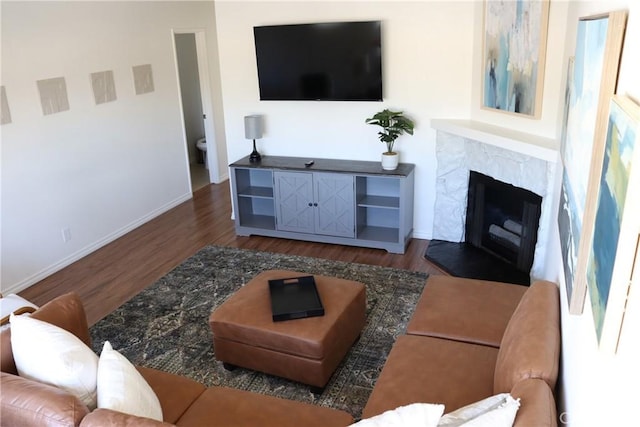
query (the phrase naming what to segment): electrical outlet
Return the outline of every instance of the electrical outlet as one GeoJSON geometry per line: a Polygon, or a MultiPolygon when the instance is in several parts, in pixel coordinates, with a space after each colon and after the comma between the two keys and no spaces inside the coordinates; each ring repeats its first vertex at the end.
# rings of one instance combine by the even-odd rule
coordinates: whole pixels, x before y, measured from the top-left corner
{"type": "Polygon", "coordinates": [[[62,239],[65,244],[71,240],[71,232],[70,228],[64,228],[61,230],[62,234],[62,239]]]}

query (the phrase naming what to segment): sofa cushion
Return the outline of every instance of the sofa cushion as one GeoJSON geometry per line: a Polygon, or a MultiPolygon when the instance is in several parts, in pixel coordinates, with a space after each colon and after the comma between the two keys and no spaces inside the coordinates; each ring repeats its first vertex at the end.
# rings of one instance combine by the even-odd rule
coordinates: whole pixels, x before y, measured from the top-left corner
{"type": "Polygon", "coordinates": [[[551,388],[555,387],[558,373],[560,349],[559,298],[559,291],[556,284],[545,281],[536,281],[526,292],[515,311],[505,331],[501,344],[496,364],[494,382],[494,393],[510,392],[516,383],[526,378],[540,378],[547,382],[551,388]]]}
{"type": "Polygon", "coordinates": [[[531,426],[542,427],[557,427],[557,420],[556,405],[552,391],[546,382],[540,379],[528,379],[516,383],[511,391],[511,395],[515,398],[520,399],[521,406],[516,416],[514,427],[527,427],[531,426]]]}
{"type": "Polygon", "coordinates": [[[89,409],[75,396],[59,388],[24,378],[8,373],[1,372],[0,387],[2,394],[0,401],[0,425],[5,426],[37,427],[46,426],[78,426],[83,418],[89,413],[89,409]]]}
{"type": "Polygon", "coordinates": [[[445,276],[430,276],[427,282],[411,319],[407,326],[407,334],[431,336],[499,347],[503,335],[509,320],[523,295],[528,288],[524,286],[488,281],[445,276]]]}
{"type": "Polygon", "coordinates": [[[348,426],[353,422],[353,418],[346,412],[324,407],[224,387],[212,387],[205,391],[176,423],[179,426],[211,426],[215,425],[241,427],[297,427],[301,426],[314,427],[348,426]]]}
{"type": "Polygon", "coordinates": [[[170,423],[175,423],[193,403],[206,389],[204,385],[188,378],[150,368],[142,367],[138,366],[137,369],[154,391],[161,405],[164,421],[170,423]]]}
{"type": "MultiPolygon", "coordinates": [[[[56,298],[42,306],[32,314],[32,318],[38,319],[57,326],[70,332],[82,340],[89,347],[91,347],[91,341],[85,312],[80,298],[75,293],[68,293],[56,298]]],[[[2,372],[6,372],[18,374],[13,357],[11,343],[11,328],[0,330],[0,365],[2,372]]]]}
{"type": "Polygon", "coordinates": [[[103,346],[98,365],[97,376],[98,407],[118,411],[127,414],[150,418],[159,421],[163,420],[160,402],[152,389],[135,367],[121,354],[113,348],[107,340],[103,346]]]}
{"type": "Polygon", "coordinates": [[[23,377],[61,388],[76,396],[91,409],[96,409],[96,381],[98,361],[97,355],[83,342],[73,334],[61,328],[46,322],[24,315],[16,316],[12,314],[10,318],[11,328],[11,340],[14,360],[19,374],[23,377]]]}
{"type": "Polygon", "coordinates": [[[498,349],[492,347],[424,336],[404,335],[397,339],[389,355],[372,393],[363,412],[363,417],[371,417],[393,408],[417,402],[440,403],[445,404],[445,411],[449,412],[471,403],[492,395],[493,383],[493,375],[498,349]]]}
{"type": "Polygon", "coordinates": [[[70,332],[81,340],[89,347],[91,347],[91,340],[87,322],[86,314],[81,300],[77,294],[73,293],[69,293],[60,296],[54,299],[42,306],[30,316],[34,318],[57,326],[70,332]]]}

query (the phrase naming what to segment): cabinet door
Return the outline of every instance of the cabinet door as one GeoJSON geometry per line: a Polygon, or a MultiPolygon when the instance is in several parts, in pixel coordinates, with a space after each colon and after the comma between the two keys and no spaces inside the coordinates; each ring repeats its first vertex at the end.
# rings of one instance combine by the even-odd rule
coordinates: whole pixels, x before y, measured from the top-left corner
{"type": "Polygon", "coordinates": [[[295,172],[288,172],[274,171],[275,184],[276,218],[278,230],[310,233],[314,233],[313,179],[312,173],[295,172]]]}
{"type": "Polygon", "coordinates": [[[355,237],[355,229],[354,180],[353,175],[323,173],[314,173],[314,181],[315,233],[318,234],[347,237],[355,237]]]}

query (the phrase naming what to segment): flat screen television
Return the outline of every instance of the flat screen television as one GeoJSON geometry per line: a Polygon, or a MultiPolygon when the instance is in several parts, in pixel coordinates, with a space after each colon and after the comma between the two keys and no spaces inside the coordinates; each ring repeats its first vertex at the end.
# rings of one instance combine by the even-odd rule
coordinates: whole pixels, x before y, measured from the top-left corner
{"type": "Polygon", "coordinates": [[[382,101],[381,21],[367,21],[264,26],[254,27],[254,33],[260,96],[260,100],[316,100],[339,101],[382,101]]]}

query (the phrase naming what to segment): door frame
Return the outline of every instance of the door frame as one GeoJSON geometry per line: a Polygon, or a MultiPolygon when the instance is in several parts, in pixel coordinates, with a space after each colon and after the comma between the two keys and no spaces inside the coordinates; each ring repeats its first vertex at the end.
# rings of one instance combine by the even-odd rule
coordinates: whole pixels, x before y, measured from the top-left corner
{"type": "MultiPolygon", "coordinates": [[[[199,28],[195,29],[171,29],[171,36],[173,48],[176,77],[178,85],[179,105],[186,162],[189,167],[189,157],[186,138],[186,128],[184,120],[184,115],[179,75],[176,41],[175,35],[180,34],[194,34],[195,38],[200,90],[202,106],[205,137],[206,139],[207,153],[206,158],[209,174],[209,180],[212,184],[221,182],[219,164],[218,145],[215,136],[215,127],[213,113],[213,103],[211,90],[206,41],[206,30],[199,28]]],[[[191,188],[191,181],[189,178],[189,184],[191,188]]]]}

